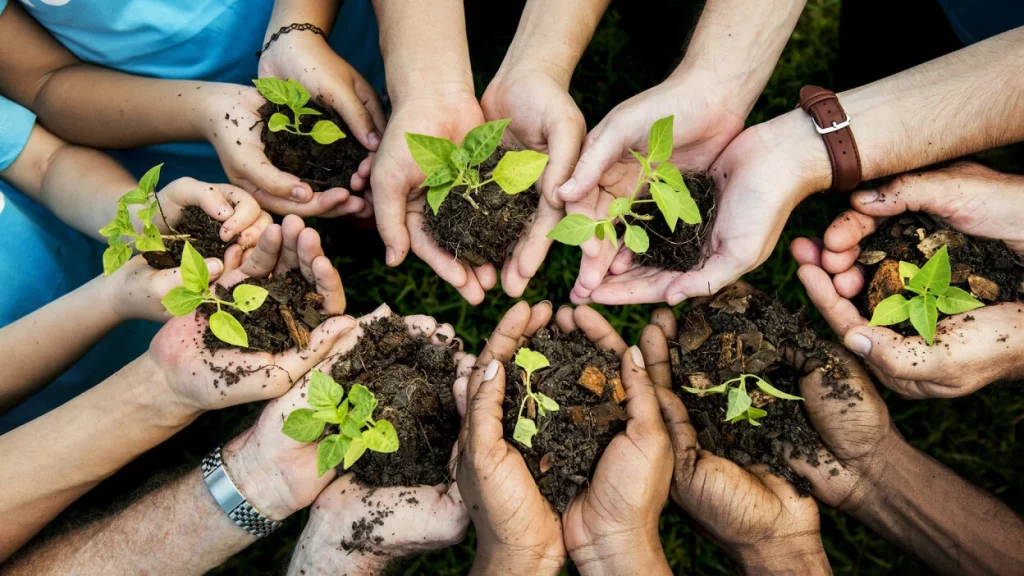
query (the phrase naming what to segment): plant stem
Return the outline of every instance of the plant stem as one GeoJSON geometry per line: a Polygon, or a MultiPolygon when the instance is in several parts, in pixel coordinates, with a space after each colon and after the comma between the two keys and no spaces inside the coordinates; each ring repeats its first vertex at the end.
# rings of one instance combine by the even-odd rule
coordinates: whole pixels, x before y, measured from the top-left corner
{"type": "Polygon", "coordinates": [[[467,187],[466,193],[463,193],[463,197],[474,207],[472,208],[479,210],[479,206],[477,204],[473,199],[471,195],[472,190],[467,187]]]}

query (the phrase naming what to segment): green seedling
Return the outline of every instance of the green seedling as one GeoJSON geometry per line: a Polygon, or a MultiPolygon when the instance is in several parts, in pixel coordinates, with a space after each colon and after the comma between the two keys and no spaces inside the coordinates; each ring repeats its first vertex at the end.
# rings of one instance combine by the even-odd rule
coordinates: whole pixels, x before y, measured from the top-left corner
{"type": "Polygon", "coordinates": [[[800,401],[804,398],[782,392],[760,377],[752,374],[743,374],[727,381],[717,386],[705,389],[694,388],[683,386],[684,390],[696,394],[728,394],[728,403],[724,420],[733,423],[745,420],[754,426],[760,426],[759,419],[767,415],[767,412],[753,406],[752,401],[746,390],[746,383],[748,378],[753,379],[756,385],[765,393],[779,399],[800,401]],[[731,386],[738,383],[736,387],[731,386]]]}
{"type": "Polygon", "coordinates": [[[269,101],[275,104],[286,106],[292,111],[292,119],[280,112],[274,113],[268,121],[267,125],[270,131],[274,132],[285,131],[298,135],[312,137],[314,141],[322,145],[328,145],[346,137],[340,128],[333,122],[329,120],[320,120],[315,123],[310,132],[302,132],[301,127],[301,116],[312,115],[320,116],[321,112],[306,106],[310,98],[310,93],[299,83],[292,79],[285,81],[275,78],[264,78],[252,81],[259,92],[269,101]]]}
{"type": "Polygon", "coordinates": [[[162,235],[152,220],[158,211],[163,215],[155,192],[163,163],[148,170],[139,182],[139,186],[119,198],[116,216],[111,222],[99,230],[100,234],[107,238],[108,246],[103,255],[104,275],[108,276],[118,269],[132,257],[132,244],[140,252],[157,252],[167,250],[163,240],[174,240],[187,239],[189,235],[162,235]],[[136,217],[142,225],[143,233],[138,233],[133,225],[128,207],[134,205],[143,206],[136,212],[136,217]]]}
{"type": "Polygon", "coordinates": [[[949,316],[985,306],[965,290],[950,285],[951,277],[951,269],[947,247],[943,246],[921,267],[905,261],[899,261],[899,274],[905,290],[915,294],[909,301],[901,294],[892,295],[877,304],[870,321],[870,326],[893,325],[909,319],[914,328],[925,340],[929,346],[933,344],[938,320],[938,311],[949,316]]]}
{"type": "Polygon", "coordinates": [[[557,411],[561,408],[555,400],[539,392],[533,392],[531,384],[532,374],[539,370],[550,366],[548,359],[542,354],[524,347],[519,350],[515,357],[515,364],[524,370],[523,380],[526,389],[526,393],[521,402],[513,435],[514,439],[525,446],[532,447],[532,439],[538,432],[537,424],[532,418],[523,418],[523,409],[529,399],[535,402],[537,413],[542,417],[551,412],[557,411]]]}
{"type": "Polygon", "coordinates": [[[551,239],[568,245],[579,246],[596,235],[601,241],[608,237],[617,248],[618,240],[615,223],[619,222],[625,226],[623,241],[627,247],[635,253],[643,253],[648,250],[650,242],[646,230],[634,222],[651,220],[654,216],[637,214],[632,210],[635,205],[654,202],[673,233],[679,220],[691,225],[700,224],[702,220],[698,206],[692,197],[679,170],[669,160],[673,150],[673,131],[674,115],[656,121],[652,126],[649,137],[649,153],[646,157],[631,149],[631,153],[640,163],[642,170],[632,196],[615,199],[610,205],[605,219],[595,221],[581,214],[572,214],[565,216],[547,236],[551,239]],[[638,193],[647,185],[652,198],[638,199],[638,193]],[[652,164],[658,164],[657,168],[652,168],[652,164]]]}
{"type": "Polygon", "coordinates": [[[529,150],[506,152],[487,179],[482,179],[478,166],[492,156],[497,149],[510,119],[503,119],[486,123],[471,130],[458,145],[448,139],[419,134],[405,133],[407,145],[414,160],[427,177],[421,186],[428,188],[427,200],[435,215],[453,188],[461,186],[466,187],[462,195],[473,207],[479,209],[472,194],[493,181],[507,194],[514,195],[529,189],[540,177],[548,161],[548,155],[529,150]]]}
{"type": "Polygon", "coordinates": [[[215,336],[226,343],[242,347],[248,347],[248,337],[242,325],[237,319],[221,308],[226,307],[235,308],[247,314],[259,308],[267,298],[268,292],[264,288],[246,284],[239,284],[232,290],[233,303],[218,298],[209,287],[209,273],[203,257],[186,241],[184,246],[180,268],[183,285],[172,289],[161,301],[165,308],[174,316],[183,316],[190,313],[203,303],[215,304],[218,310],[209,317],[209,326],[215,336]]]}
{"type": "Polygon", "coordinates": [[[282,432],[294,440],[307,443],[320,440],[317,449],[318,477],[342,463],[346,471],[368,450],[380,453],[393,453],[399,448],[399,440],[394,426],[386,420],[373,421],[372,416],[378,402],[373,393],[362,384],[352,384],[346,399],[343,387],[326,374],[313,369],[306,397],[311,408],[302,408],[291,411],[284,423],[282,432]],[[321,437],[328,424],[337,427],[337,432],[321,437]]]}

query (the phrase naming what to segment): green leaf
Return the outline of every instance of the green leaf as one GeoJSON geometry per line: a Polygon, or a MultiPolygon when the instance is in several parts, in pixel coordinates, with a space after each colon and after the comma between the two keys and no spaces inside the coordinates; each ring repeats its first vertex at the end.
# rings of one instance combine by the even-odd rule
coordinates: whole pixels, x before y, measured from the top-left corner
{"type": "Polygon", "coordinates": [[[937,323],[938,311],[935,297],[930,295],[915,297],[909,301],[909,318],[916,331],[925,339],[929,346],[933,344],[937,323]]]}
{"type": "Polygon", "coordinates": [[[318,143],[322,145],[329,145],[337,141],[346,137],[346,136],[334,122],[327,120],[319,120],[313,127],[311,131],[312,138],[318,143]]]}
{"type": "Polygon", "coordinates": [[[637,254],[645,253],[648,250],[650,242],[647,232],[641,227],[636,225],[627,225],[624,235],[624,243],[630,250],[637,254]]]}
{"type": "Polygon", "coordinates": [[[435,171],[428,176],[421,186],[426,187],[434,187],[454,182],[456,174],[450,166],[445,165],[435,171]]]}
{"type": "Polygon", "coordinates": [[[488,122],[471,130],[462,141],[461,148],[468,153],[468,165],[477,166],[491,156],[500,144],[504,132],[511,119],[502,119],[496,121],[488,122]]]}
{"type": "Polygon", "coordinates": [[[312,417],[317,420],[328,423],[341,425],[345,420],[344,416],[339,417],[338,411],[334,409],[329,410],[319,410],[313,413],[312,417]]]}
{"type": "Polygon", "coordinates": [[[699,208],[688,191],[683,192],[676,192],[680,207],[680,219],[690,225],[696,225],[702,223],[702,218],[699,208]]]}
{"type": "Polygon", "coordinates": [[[603,225],[603,219],[601,222],[597,223],[594,231],[594,235],[600,240],[603,241],[605,238],[605,229],[603,225]]]}
{"type": "Polygon", "coordinates": [[[613,219],[624,214],[630,210],[632,202],[630,197],[626,197],[622,198],[618,198],[611,203],[608,209],[608,218],[613,219]]]}
{"type": "Polygon", "coordinates": [[[532,437],[536,435],[538,431],[536,424],[532,419],[520,417],[516,424],[513,435],[513,438],[524,446],[532,448],[532,437]]]}
{"type": "Polygon", "coordinates": [[[767,412],[761,409],[751,406],[745,413],[746,418],[751,425],[756,426],[762,425],[756,420],[767,416],[767,412]]]}
{"type": "Polygon", "coordinates": [[[645,157],[637,152],[629,148],[629,151],[634,157],[640,163],[644,170],[645,177],[651,174],[651,168],[649,160],[645,157]]]}
{"type": "Polygon", "coordinates": [[[897,324],[908,319],[910,315],[910,310],[908,302],[906,298],[899,294],[895,294],[883,300],[877,304],[869,324],[871,326],[887,326],[897,324]]]}
{"type": "Polygon", "coordinates": [[[605,220],[602,225],[604,232],[605,236],[612,242],[614,247],[618,249],[618,239],[615,227],[610,221],[605,220]]]}
{"type": "Polygon", "coordinates": [[[112,243],[103,253],[104,276],[108,276],[114,272],[127,262],[132,257],[132,249],[127,245],[119,241],[112,243]]]}
{"type": "Polygon", "coordinates": [[[730,388],[728,392],[728,400],[727,411],[725,417],[726,420],[730,420],[745,413],[751,405],[751,399],[745,391],[738,388],[730,388]]]}
{"type": "Polygon", "coordinates": [[[136,215],[138,220],[144,224],[144,228],[147,225],[152,224],[152,219],[156,212],[156,208],[154,207],[139,209],[136,215]]]}
{"type": "Polygon", "coordinates": [[[373,393],[367,388],[361,384],[354,384],[349,391],[349,399],[351,406],[349,417],[360,423],[364,423],[370,417],[377,406],[378,402],[373,393]]]}
{"type": "Polygon", "coordinates": [[[669,159],[673,150],[673,130],[674,116],[669,116],[658,120],[652,125],[649,136],[648,155],[648,161],[652,163],[663,162],[669,159]]]}
{"type": "Polygon", "coordinates": [[[275,132],[283,130],[292,124],[286,115],[279,113],[274,113],[268,121],[268,127],[270,131],[275,132]]]}
{"type": "Polygon", "coordinates": [[[341,433],[351,439],[361,438],[363,434],[362,426],[363,422],[358,422],[347,416],[343,421],[341,425],[341,433]]]}
{"type": "Polygon", "coordinates": [[[468,166],[470,157],[468,152],[460,147],[452,151],[450,158],[450,165],[455,168],[460,170],[464,169],[468,166]]]}
{"type": "Polygon", "coordinates": [[[289,90],[289,102],[287,103],[291,108],[296,109],[303,107],[310,100],[310,94],[307,89],[298,82],[290,78],[286,82],[287,87],[289,90]]]}
{"type": "Polygon", "coordinates": [[[694,394],[711,394],[726,393],[729,388],[729,382],[725,382],[719,385],[705,389],[701,389],[684,386],[681,387],[687,391],[694,394]]]}
{"type": "Polygon", "coordinates": [[[905,286],[909,284],[911,278],[912,278],[920,272],[920,268],[915,265],[915,264],[903,261],[899,261],[899,274],[902,282],[905,286]]]}
{"type": "Polygon", "coordinates": [[[125,206],[136,205],[147,205],[150,192],[145,191],[140,188],[135,188],[122,196],[120,200],[125,206]]]}
{"type": "Polygon", "coordinates": [[[551,412],[558,411],[560,408],[559,404],[553,399],[544,394],[537,392],[534,395],[538,403],[538,407],[542,414],[546,412],[551,412]]]}
{"type": "Polygon", "coordinates": [[[346,420],[350,407],[348,399],[344,399],[340,403],[335,410],[335,423],[341,424],[346,420]]]}
{"type": "Polygon", "coordinates": [[[452,154],[457,148],[455,144],[447,139],[418,134],[406,133],[405,136],[409,150],[413,159],[425,174],[431,174],[443,166],[448,166],[452,154]]]}
{"type": "Polygon", "coordinates": [[[536,371],[550,366],[549,360],[541,353],[530,349],[526,347],[522,347],[516,354],[514,360],[516,365],[524,369],[527,373],[531,374],[536,371]]]}
{"type": "Polygon", "coordinates": [[[367,446],[362,438],[357,438],[351,440],[347,450],[344,456],[344,469],[347,470],[358,461],[361,456],[365,453],[367,446]]]}
{"type": "Polygon", "coordinates": [[[399,440],[394,426],[388,421],[381,420],[376,422],[374,427],[365,431],[362,436],[362,440],[370,450],[380,453],[392,453],[398,450],[399,446],[399,440]]]}
{"type": "Polygon", "coordinates": [[[334,434],[326,437],[320,441],[317,451],[317,457],[318,477],[323,475],[328,471],[336,467],[342,462],[350,448],[350,440],[338,434],[334,434]]]}
{"type": "Polygon", "coordinates": [[[135,246],[140,252],[154,252],[167,251],[159,230],[156,226],[150,223],[145,226],[143,234],[141,238],[137,239],[135,246]]]}
{"type": "Polygon", "coordinates": [[[783,392],[761,378],[754,376],[756,385],[764,392],[769,395],[778,398],[788,400],[797,400],[801,401],[804,400],[802,397],[793,395],[783,392]]]}
{"type": "Polygon", "coordinates": [[[210,316],[209,323],[210,329],[217,338],[231,345],[248,348],[248,340],[247,335],[241,323],[230,314],[223,310],[219,310],[210,316]]]}
{"type": "Polygon", "coordinates": [[[312,108],[305,107],[294,110],[297,116],[304,115],[314,115],[319,116],[323,114],[321,112],[312,108]]]}
{"type": "Polygon", "coordinates": [[[506,152],[499,162],[492,175],[496,183],[508,194],[517,194],[529,188],[538,180],[547,164],[549,156],[532,150],[525,150],[521,151],[506,152]]]}
{"type": "Polygon", "coordinates": [[[667,184],[674,190],[681,192],[689,192],[682,175],[677,167],[673,164],[667,161],[661,163],[656,169],[654,174],[667,184]]]}
{"type": "Polygon", "coordinates": [[[427,201],[436,216],[441,205],[448,196],[453,186],[452,182],[433,186],[428,190],[427,201]]]}
{"type": "Polygon", "coordinates": [[[178,317],[186,315],[195,310],[202,302],[202,296],[182,286],[178,286],[169,291],[162,299],[161,302],[167,311],[173,315],[178,317]]]}
{"type": "Polygon", "coordinates": [[[285,82],[277,78],[253,79],[253,83],[264,98],[273,103],[281,105],[288,105],[292,97],[291,90],[285,82]]]}
{"type": "Polygon", "coordinates": [[[289,437],[299,442],[312,442],[318,439],[325,427],[325,423],[313,418],[314,413],[313,410],[303,408],[292,411],[286,419],[282,428],[282,432],[289,437]]]}
{"type": "Polygon", "coordinates": [[[936,303],[938,310],[947,315],[957,314],[982,307],[985,305],[975,298],[969,293],[957,287],[950,286],[943,295],[939,296],[936,303]]]}
{"type": "Polygon", "coordinates": [[[202,293],[209,287],[209,273],[205,262],[203,258],[192,246],[188,241],[186,241],[183,250],[181,262],[181,273],[183,285],[190,290],[197,293],[202,293]]]}
{"type": "Polygon", "coordinates": [[[257,309],[263,304],[268,295],[268,291],[264,288],[248,284],[239,284],[233,289],[232,298],[239,310],[247,313],[257,309]]]}
{"type": "Polygon", "coordinates": [[[147,194],[153,193],[155,191],[159,181],[161,169],[164,163],[161,163],[148,170],[139,181],[139,188],[147,194]]]}
{"type": "Polygon", "coordinates": [[[653,182],[650,186],[650,192],[659,210],[665,219],[671,231],[674,231],[682,209],[680,198],[680,194],[673,190],[671,186],[665,183],[653,182]]]}
{"type": "Polygon", "coordinates": [[[114,238],[119,239],[122,235],[122,228],[120,227],[115,219],[110,222],[98,231],[101,235],[109,239],[114,238]]]}
{"type": "Polygon", "coordinates": [[[310,406],[317,410],[326,410],[335,411],[337,407],[344,397],[344,391],[343,387],[327,374],[314,368],[311,373],[311,377],[307,394],[307,401],[310,406]]]}
{"type": "Polygon", "coordinates": [[[950,285],[951,271],[947,247],[944,245],[934,254],[911,280],[907,287],[942,295],[950,285]]]}
{"type": "Polygon", "coordinates": [[[568,214],[547,234],[547,238],[569,245],[578,246],[587,241],[594,235],[597,223],[585,215],[579,214],[568,214]]]}
{"type": "Polygon", "coordinates": [[[134,234],[134,228],[131,223],[130,215],[127,207],[123,201],[119,200],[115,217],[112,221],[102,228],[99,232],[108,239],[115,238],[119,239],[121,236],[134,234]]]}

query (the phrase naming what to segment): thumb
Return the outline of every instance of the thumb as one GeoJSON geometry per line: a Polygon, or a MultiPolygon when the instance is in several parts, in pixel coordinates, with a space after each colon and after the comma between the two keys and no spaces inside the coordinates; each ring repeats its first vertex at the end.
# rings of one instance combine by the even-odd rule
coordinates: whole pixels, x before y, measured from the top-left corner
{"type": "Polygon", "coordinates": [[[377,133],[373,118],[362,101],[355,92],[354,80],[349,77],[347,86],[345,80],[335,77],[327,77],[326,82],[331,98],[330,105],[340,114],[352,133],[348,136],[354,136],[365,149],[375,151],[380,142],[380,135],[377,133]]]}
{"type": "Polygon", "coordinates": [[[942,370],[943,355],[930,346],[920,337],[905,337],[887,328],[875,326],[861,326],[849,330],[844,337],[844,345],[852,352],[863,358],[868,365],[885,385],[903,396],[917,399],[929,397],[921,387],[918,382],[930,380],[930,375],[942,370]]]}
{"type": "Polygon", "coordinates": [[[574,166],[578,159],[585,134],[585,122],[581,121],[567,120],[559,122],[552,128],[548,138],[549,163],[541,179],[541,192],[553,207],[560,208],[563,202],[556,190],[558,186],[572,177],[574,166]]]}
{"type": "Polygon", "coordinates": [[[559,199],[565,202],[577,202],[583,199],[586,194],[597,187],[603,174],[609,170],[625,153],[624,137],[614,123],[609,123],[603,130],[598,126],[585,143],[584,148],[570,179],[559,187],[558,192],[559,199]]]}
{"type": "MultiPolygon", "coordinates": [[[[891,216],[907,211],[923,211],[939,217],[947,218],[953,215],[958,200],[966,194],[960,182],[969,170],[967,166],[960,165],[945,169],[905,175],[898,177],[874,190],[867,190],[854,193],[851,197],[851,205],[861,213],[876,217],[891,216]]],[[[974,188],[985,185],[980,181],[970,178],[970,186],[974,188]]]]}
{"type": "Polygon", "coordinates": [[[505,395],[505,374],[503,364],[496,359],[490,361],[483,375],[483,382],[469,401],[468,414],[468,433],[466,441],[467,452],[472,455],[478,450],[483,454],[489,451],[491,446],[503,441],[502,406],[505,395]]]}

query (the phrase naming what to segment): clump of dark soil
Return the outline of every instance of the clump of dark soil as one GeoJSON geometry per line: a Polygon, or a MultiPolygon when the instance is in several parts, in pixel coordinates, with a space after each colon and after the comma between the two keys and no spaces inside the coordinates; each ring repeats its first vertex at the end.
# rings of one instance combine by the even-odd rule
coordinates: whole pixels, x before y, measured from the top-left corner
{"type": "MultiPolygon", "coordinates": [[[[183,209],[182,219],[170,234],[177,235],[189,235],[188,242],[205,258],[223,258],[224,253],[231,242],[223,242],[220,238],[220,231],[222,224],[214,219],[197,206],[188,206],[183,209]]],[[[169,240],[165,238],[164,243],[168,250],[160,252],[143,252],[143,256],[151,267],[158,269],[168,269],[180,266],[185,240],[181,239],[169,240]]]]}
{"type": "Polygon", "coordinates": [[[353,383],[361,383],[374,393],[378,401],[378,407],[373,416],[375,420],[389,420],[397,430],[400,448],[394,453],[386,454],[367,451],[352,468],[359,482],[372,487],[434,485],[446,482],[449,478],[448,466],[452,455],[452,448],[458,437],[460,426],[452,387],[456,378],[455,342],[448,346],[437,346],[425,337],[409,337],[407,324],[401,317],[393,316],[374,321],[364,328],[365,332],[354,348],[339,359],[333,369],[333,378],[348,390],[353,383]]]}
{"type": "MultiPolygon", "coordinates": [[[[1019,300],[1021,296],[1018,290],[1024,277],[1024,261],[1007,247],[1002,241],[977,238],[962,234],[922,212],[910,212],[888,220],[873,234],[861,241],[861,254],[858,261],[864,268],[869,287],[854,301],[864,317],[870,318],[877,303],[889,296],[903,292],[903,284],[898,271],[899,260],[923,266],[932,254],[944,245],[948,248],[951,268],[951,284],[964,289],[986,304],[1019,300]]],[[[917,334],[908,320],[891,328],[904,335],[917,334]]]]}
{"type": "MultiPolygon", "coordinates": [[[[308,344],[311,331],[319,325],[328,317],[321,313],[323,298],[317,293],[314,285],[310,283],[297,271],[291,270],[283,274],[263,279],[247,279],[243,283],[262,287],[268,291],[268,297],[261,307],[247,314],[236,309],[227,307],[222,308],[240,321],[248,336],[249,350],[278,353],[296,346],[303,350],[308,344]]],[[[204,343],[208,349],[215,350],[235,347],[216,337],[207,326],[204,336],[204,343]]],[[[233,301],[231,294],[234,287],[228,288],[215,284],[218,298],[229,302],[233,301]]],[[[216,304],[204,304],[199,307],[200,313],[208,316],[216,311],[216,304]]]]}
{"type": "Polygon", "coordinates": [[[318,97],[315,102],[311,101],[305,106],[321,112],[321,116],[305,115],[300,118],[302,132],[309,132],[318,120],[332,120],[347,137],[325,146],[317,143],[309,136],[301,136],[285,131],[271,132],[267,126],[270,117],[277,112],[283,113],[291,119],[293,115],[288,107],[267,102],[258,111],[262,119],[261,139],[265,145],[265,154],[272,164],[279,169],[294,175],[311,186],[315,193],[338,187],[349,189],[352,175],[357,172],[359,164],[367,157],[368,152],[353,135],[351,130],[338,114],[318,97]]]}
{"type": "Polygon", "coordinates": [[[505,367],[507,376],[506,395],[503,405],[504,417],[504,438],[521,452],[542,493],[559,512],[563,512],[589,480],[603,451],[617,433],[625,429],[626,415],[621,403],[626,399],[619,374],[621,365],[619,357],[613,352],[601,349],[578,330],[565,334],[553,329],[541,328],[527,346],[548,358],[551,367],[535,372],[532,378],[533,390],[549,396],[559,404],[559,410],[541,418],[529,399],[522,415],[536,420],[539,432],[532,439],[532,449],[514,440],[513,435],[522,398],[526,395],[522,369],[510,361],[505,367]]]}
{"type": "Polygon", "coordinates": [[[851,406],[861,398],[860,394],[838,380],[848,375],[846,366],[828,350],[827,346],[808,325],[802,313],[793,314],[777,299],[741,285],[733,285],[710,300],[696,305],[681,323],[678,341],[670,344],[674,392],[682,398],[697,433],[701,448],[745,467],[754,464],[767,464],[773,472],[791,482],[803,496],[810,493],[810,484],[792,470],[784,453],[783,442],[793,445],[792,456],[817,466],[820,437],[807,421],[802,402],[779,399],[766,395],[748,378],[747,391],[755,406],[767,412],[756,427],[745,421],[730,423],[725,421],[728,399],[726,394],[695,394],[682,390],[680,386],[707,389],[744,374],[756,374],[783,392],[800,396],[799,381],[802,374],[784,360],[782,354],[784,348],[797,348],[806,358],[823,363],[825,372],[823,395],[849,401],[851,406]]]}
{"type": "MultiPolygon", "coordinates": [[[[504,262],[536,211],[540,196],[534,187],[515,195],[506,194],[497,184],[492,182],[475,191],[472,196],[476,208],[464,197],[465,187],[454,187],[440,207],[437,216],[426,206],[424,230],[431,235],[438,245],[459,259],[475,267],[490,263],[500,267],[504,262]]],[[[505,151],[501,149],[478,167],[482,179],[488,179],[505,151]]]]}
{"type": "MultiPolygon", "coordinates": [[[[670,270],[687,271],[702,263],[706,256],[705,247],[714,222],[716,205],[714,180],[707,173],[684,174],[684,180],[701,213],[702,223],[695,225],[690,225],[678,220],[674,233],[670,230],[655,203],[637,204],[633,211],[639,214],[652,216],[652,220],[635,222],[645,229],[650,240],[650,247],[646,252],[633,255],[632,261],[635,265],[670,270]]],[[[624,227],[620,226],[618,231],[620,238],[624,232],[624,227]]]]}

